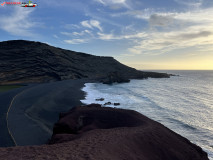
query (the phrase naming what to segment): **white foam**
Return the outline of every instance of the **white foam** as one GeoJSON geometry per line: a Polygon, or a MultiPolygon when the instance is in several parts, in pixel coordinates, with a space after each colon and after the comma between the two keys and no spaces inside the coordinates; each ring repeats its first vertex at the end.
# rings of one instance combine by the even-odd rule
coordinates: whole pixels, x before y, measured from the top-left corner
{"type": "MultiPolygon", "coordinates": [[[[84,88],[82,89],[85,93],[86,91],[86,96],[84,100],[81,100],[81,102],[85,104],[89,104],[94,103],[103,105],[108,102],[115,103],[120,103],[120,105],[115,107],[117,107],[120,108],[130,108],[128,107],[133,105],[131,104],[135,101],[131,101],[129,97],[124,94],[121,94],[121,88],[117,89],[116,89],[115,85],[112,86],[106,85],[99,83],[86,83],[84,88]],[[100,99],[98,98],[104,98],[104,101],[96,101],[96,99],[100,99]]],[[[116,106],[113,105],[108,105],[106,106],[114,107],[116,106]]]]}
{"type": "MultiPolygon", "coordinates": [[[[86,96],[84,100],[80,101],[85,104],[89,104],[94,103],[103,105],[108,102],[115,103],[120,103],[120,106],[108,105],[106,106],[135,110],[165,125],[169,128],[186,137],[192,141],[192,142],[196,143],[202,147],[208,154],[210,160],[213,160],[213,153],[211,148],[205,144],[202,145],[201,141],[190,135],[192,130],[188,130],[179,124],[178,123],[178,121],[184,121],[186,119],[178,119],[177,114],[175,118],[174,115],[176,113],[181,113],[181,109],[185,109],[186,108],[177,107],[179,103],[182,105],[183,102],[180,102],[177,97],[174,96],[176,92],[173,90],[172,92],[168,91],[168,88],[164,86],[165,82],[159,80],[143,81],[132,80],[131,83],[123,84],[107,85],[99,83],[86,83],[84,88],[82,90],[86,92],[86,96]],[[175,108],[170,105],[171,100],[174,100],[174,102],[172,101],[176,106],[175,108]],[[104,101],[95,101],[100,98],[104,98],[104,101]],[[168,120],[173,118],[178,120],[174,121],[168,120]],[[157,88],[155,85],[153,84],[157,84],[157,88]]],[[[202,135],[196,135],[198,139],[202,137],[202,135]]],[[[194,132],[192,135],[196,136],[194,132]]]]}

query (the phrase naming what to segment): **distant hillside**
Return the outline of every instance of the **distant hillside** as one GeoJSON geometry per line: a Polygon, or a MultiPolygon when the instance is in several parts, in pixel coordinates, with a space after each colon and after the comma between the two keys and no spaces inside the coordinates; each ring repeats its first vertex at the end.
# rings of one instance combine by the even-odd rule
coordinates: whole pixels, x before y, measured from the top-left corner
{"type": "Polygon", "coordinates": [[[123,78],[132,79],[140,79],[145,78],[152,77],[156,78],[169,77],[169,74],[165,74],[149,72],[145,72],[139,71],[135,69],[122,64],[113,58],[111,57],[107,57],[95,56],[83,53],[76,52],[54,47],[43,43],[30,41],[17,40],[10,41],[0,42],[0,84],[28,83],[35,82],[45,82],[72,79],[88,78],[100,80],[103,79],[112,74],[115,73],[123,78]]]}

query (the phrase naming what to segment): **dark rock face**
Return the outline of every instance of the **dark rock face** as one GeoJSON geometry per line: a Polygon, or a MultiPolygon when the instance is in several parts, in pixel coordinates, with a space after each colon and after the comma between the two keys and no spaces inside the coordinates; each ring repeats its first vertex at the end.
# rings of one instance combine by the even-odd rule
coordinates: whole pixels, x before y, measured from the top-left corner
{"type": "Polygon", "coordinates": [[[28,83],[33,82],[45,82],[72,79],[89,78],[99,80],[104,82],[108,84],[115,82],[125,82],[129,79],[141,79],[150,77],[157,78],[168,78],[170,75],[163,73],[157,73],[137,71],[137,70],[124,65],[120,63],[116,60],[111,57],[105,57],[95,56],[83,53],[76,52],[62,49],[50,46],[46,44],[38,42],[27,41],[21,40],[10,41],[0,42],[0,84],[28,83]]]}
{"type": "Polygon", "coordinates": [[[126,83],[130,82],[130,80],[125,78],[122,76],[117,72],[113,72],[109,73],[105,79],[100,82],[103,82],[103,84],[111,84],[116,82],[119,83],[126,83]]]}
{"type": "Polygon", "coordinates": [[[103,105],[111,105],[113,103],[109,102],[107,102],[103,105]]]}
{"type": "Polygon", "coordinates": [[[98,98],[100,99],[96,99],[96,101],[104,101],[104,98],[98,98]]]}
{"type": "Polygon", "coordinates": [[[119,106],[121,104],[119,103],[114,103],[114,106],[119,106]]]}

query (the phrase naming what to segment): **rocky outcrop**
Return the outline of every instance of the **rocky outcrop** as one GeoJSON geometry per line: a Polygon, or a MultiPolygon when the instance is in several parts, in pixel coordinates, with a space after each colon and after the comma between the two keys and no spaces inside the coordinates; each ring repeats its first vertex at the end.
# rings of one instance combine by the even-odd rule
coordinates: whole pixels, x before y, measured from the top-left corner
{"type": "Polygon", "coordinates": [[[109,102],[105,102],[107,103],[104,103],[104,105],[111,105],[113,103],[109,102]]]}
{"type": "Polygon", "coordinates": [[[116,82],[119,83],[125,83],[130,82],[130,80],[125,78],[118,73],[120,72],[115,71],[117,72],[112,72],[108,74],[106,78],[103,80],[100,81],[104,83],[102,84],[111,84],[116,82]]]}
{"type": "MultiPolygon", "coordinates": [[[[83,137],[91,140],[94,134],[96,137],[96,143],[101,143],[99,150],[102,151],[95,156],[105,159],[120,159],[130,159],[157,160],[155,159],[164,160],[207,160],[207,154],[202,149],[181,136],[177,134],[160,124],[146,117],[135,111],[105,107],[101,107],[101,105],[95,104],[90,104],[92,105],[78,107],[71,109],[68,113],[60,114],[60,120],[55,125],[53,135],[50,141],[50,144],[62,143],[76,140],[80,142],[83,137]],[[107,155],[107,158],[103,157],[107,155]]],[[[95,148],[97,145],[90,144],[95,148]]]]}
{"type": "Polygon", "coordinates": [[[104,101],[104,98],[99,98],[97,99],[95,100],[97,101],[104,101]]]}
{"type": "Polygon", "coordinates": [[[54,133],[50,141],[51,145],[31,146],[4,148],[0,148],[0,160],[11,160],[16,159],[29,160],[27,159],[35,160],[39,160],[43,159],[48,160],[59,160],[63,159],[76,160],[84,160],[88,159],[93,160],[125,160],[123,159],[132,160],[208,160],[207,154],[202,149],[181,136],[175,133],[157,122],[153,121],[137,112],[131,110],[127,110],[104,107],[93,103],[92,105],[76,107],[70,110],[69,112],[61,114],[58,123],[55,124],[54,133]]]}
{"type": "Polygon", "coordinates": [[[62,80],[71,79],[77,79],[86,78],[95,79],[101,81],[105,83],[120,82],[125,82],[129,79],[141,79],[151,77],[156,78],[169,77],[169,75],[164,73],[142,72],[124,65],[119,62],[111,57],[103,57],[91,55],[83,53],[76,52],[54,47],[43,43],[30,41],[18,40],[10,41],[0,42],[0,84],[28,83],[33,82],[45,82],[62,80]]]}

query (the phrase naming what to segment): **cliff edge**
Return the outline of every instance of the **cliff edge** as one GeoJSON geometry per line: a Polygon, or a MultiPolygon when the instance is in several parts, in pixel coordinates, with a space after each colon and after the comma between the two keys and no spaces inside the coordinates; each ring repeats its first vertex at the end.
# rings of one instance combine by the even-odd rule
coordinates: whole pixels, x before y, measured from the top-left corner
{"type": "Polygon", "coordinates": [[[88,159],[93,160],[166,160],[208,160],[207,154],[202,149],[183,137],[170,130],[162,125],[146,117],[135,111],[130,110],[118,109],[106,107],[102,107],[96,104],[85,106],[83,106],[72,108],[69,112],[61,114],[59,121],[55,124],[53,136],[50,141],[50,145],[16,147],[6,148],[0,148],[0,160],[26,159],[39,160],[45,159],[49,160],[53,159],[58,160],[64,159],[75,160],[84,160],[88,159]]]}

